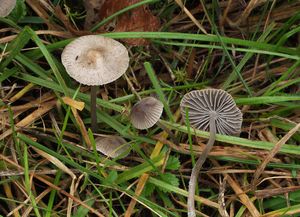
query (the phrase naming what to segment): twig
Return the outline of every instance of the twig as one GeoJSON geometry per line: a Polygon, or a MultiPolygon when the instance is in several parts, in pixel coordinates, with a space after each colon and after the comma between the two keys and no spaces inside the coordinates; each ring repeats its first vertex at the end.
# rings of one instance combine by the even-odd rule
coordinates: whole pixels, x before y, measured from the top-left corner
{"type": "Polygon", "coordinates": [[[281,148],[290,138],[292,136],[300,129],[300,123],[298,123],[295,127],[288,132],[282,139],[277,142],[273,148],[270,152],[270,153],[259,166],[254,174],[252,183],[251,184],[253,189],[255,188],[257,183],[258,183],[258,179],[264,170],[267,165],[271,160],[277,153],[281,148]]]}

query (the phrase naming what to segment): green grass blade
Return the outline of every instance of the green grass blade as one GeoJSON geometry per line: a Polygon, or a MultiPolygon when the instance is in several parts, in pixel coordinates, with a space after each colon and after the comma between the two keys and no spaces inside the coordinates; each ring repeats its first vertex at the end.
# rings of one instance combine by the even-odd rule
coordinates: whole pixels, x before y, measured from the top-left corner
{"type": "Polygon", "coordinates": [[[72,161],[64,156],[61,155],[55,151],[52,150],[32,140],[28,137],[20,133],[16,136],[27,144],[31,145],[36,148],[43,151],[52,156],[73,167],[94,177],[101,181],[103,181],[103,178],[98,174],[94,172],[93,172],[87,168],[82,166],[79,164],[73,161],[72,161]]]}
{"type": "Polygon", "coordinates": [[[275,93],[276,92],[272,90],[275,89],[278,84],[289,77],[300,65],[300,60],[297,61],[285,72],[280,76],[281,77],[268,86],[268,88],[263,95],[266,96],[270,95],[275,93]]]}
{"type": "Polygon", "coordinates": [[[240,98],[236,98],[235,101],[237,104],[242,105],[251,105],[268,104],[273,104],[282,102],[293,101],[300,101],[300,96],[296,96],[291,95],[287,96],[264,96],[258,97],[240,98]]]}
{"type": "Polygon", "coordinates": [[[25,187],[30,199],[32,206],[37,217],[41,217],[41,215],[38,210],[36,201],[31,189],[31,184],[29,174],[28,154],[27,146],[28,145],[24,144],[24,153],[23,157],[24,169],[25,187]]]}
{"type": "MultiPolygon", "coordinates": [[[[63,93],[63,91],[62,87],[58,84],[57,83],[46,80],[36,77],[23,73],[18,74],[20,75],[15,75],[15,77],[38,85],[44,87],[51,89],[51,90],[63,93]]],[[[112,103],[108,101],[97,98],[97,103],[98,105],[108,109],[111,109],[118,112],[122,112],[125,108],[122,106],[112,103]]],[[[89,104],[90,98],[90,96],[86,94],[82,93],[79,92],[77,98],[82,100],[89,104]]],[[[69,87],[68,92],[71,94],[69,95],[74,95],[76,91],[77,90],[70,89],[69,87]]]]}
{"type": "Polygon", "coordinates": [[[23,29],[15,23],[15,22],[10,19],[5,18],[1,17],[0,18],[0,23],[3,22],[1,23],[5,23],[14,28],[21,31],[23,29]]]}
{"type": "MultiPolygon", "coordinates": [[[[248,53],[255,54],[263,54],[273,56],[281,57],[289,59],[298,60],[300,59],[300,57],[299,56],[291,55],[288,54],[275,51],[265,50],[261,50],[256,48],[248,47],[250,48],[234,47],[228,47],[227,45],[227,50],[233,51],[242,52],[246,53],[246,56],[248,53]]],[[[185,42],[179,42],[171,40],[167,41],[157,40],[154,39],[153,42],[157,44],[164,45],[176,46],[181,47],[191,47],[198,48],[217,49],[221,50],[224,48],[223,47],[218,45],[212,44],[189,43],[185,42]]],[[[249,59],[245,57],[240,61],[246,62],[249,59]]]]}
{"type": "MultiPolygon", "coordinates": [[[[260,149],[267,150],[271,150],[274,146],[274,144],[269,142],[251,140],[238,137],[229,136],[225,135],[217,134],[216,137],[216,141],[218,141],[234,145],[245,147],[260,149]]],[[[300,155],[300,147],[294,145],[284,144],[280,150],[279,153],[289,154],[300,155]]],[[[186,126],[183,126],[175,123],[171,123],[166,121],[162,121],[166,126],[172,129],[174,129],[184,133],[188,133],[188,130],[186,126]]],[[[198,129],[193,129],[190,134],[197,136],[205,138],[209,138],[209,132],[197,130],[198,129]]]]}
{"type": "Polygon", "coordinates": [[[56,81],[52,81],[52,77],[51,73],[47,73],[47,71],[42,68],[42,67],[35,63],[29,58],[21,54],[18,54],[15,59],[21,63],[23,65],[29,69],[37,75],[50,83],[54,82],[56,81]]]}
{"type": "Polygon", "coordinates": [[[1,75],[0,73],[0,82],[2,82],[7,79],[11,76],[15,74],[16,72],[17,74],[18,69],[14,68],[10,69],[4,69],[4,71],[1,75]]]}
{"type": "MultiPolygon", "coordinates": [[[[9,52],[9,54],[0,65],[0,72],[2,72],[7,65],[15,58],[15,56],[19,54],[21,50],[29,41],[31,37],[29,30],[29,27],[25,27],[17,36],[13,41],[9,43],[5,50],[5,52],[9,52]]],[[[1,45],[1,49],[4,50],[5,47],[1,45]]]]}
{"type": "MultiPolygon", "coordinates": [[[[116,39],[131,38],[136,38],[157,39],[169,39],[190,40],[220,43],[219,38],[215,35],[192,34],[188,33],[165,32],[116,32],[112,33],[106,33],[102,35],[116,39]]],[[[277,47],[274,45],[262,42],[253,41],[234,38],[220,36],[223,42],[223,43],[236,45],[254,48],[261,50],[279,52],[300,57],[299,53],[296,49],[292,48],[284,47],[277,47]]]]}
{"type": "MultiPolygon", "coordinates": [[[[239,76],[241,80],[241,76],[240,73],[242,70],[242,69],[246,64],[252,57],[255,54],[253,53],[247,52],[240,62],[239,63],[234,69],[229,76],[225,81],[222,87],[222,89],[227,89],[232,82],[239,76]]],[[[269,25],[268,27],[258,39],[257,41],[260,42],[264,42],[271,32],[275,26],[274,22],[273,24],[269,25]]],[[[243,85],[246,87],[248,87],[244,85],[246,84],[243,85]]],[[[228,52],[227,49],[226,52],[228,52]]],[[[243,80],[240,81],[244,82],[243,81],[243,80]]],[[[251,93],[250,95],[252,95],[251,93]]],[[[249,91],[248,92],[249,94],[249,91]]]]}
{"type": "Polygon", "coordinates": [[[40,49],[50,66],[56,78],[63,90],[65,96],[69,96],[70,95],[68,91],[67,87],[59,71],[57,66],[54,61],[52,56],[40,39],[32,29],[29,29],[29,31],[31,35],[32,40],[35,42],[40,49]]]}
{"type": "MultiPolygon", "coordinates": [[[[57,191],[58,190],[52,189],[49,197],[48,204],[46,212],[45,217],[51,217],[51,214],[53,214],[53,210],[52,210],[55,198],[57,191]]],[[[53,183],[56,187],[58,185],[62,174],[62,172],[60,170],[56,173],[55,178],[53,183]]]]}
{"type": "MultiPolygon", "coordinates": [[[[179,40],[191,40],[199,42],[209,42],[220,43],[220,38],[223,42],[223,43],[235,45],[237,50],[240,46],[253,50],[255,49],[265,51],[263,52],[274,52],[278,54],[285,54],[292,58],[299,60],[300,58],[300,53],[294,48],[279,46],[267,43],[241,39],[221,36],[219,39],[216,35],[208,34],[210,35],[196,34],[187,33],[169,32],[115,32],[111,33],[106,33],[101,35],[108,37],[116,39],[133,38],[139,38],[152,39],[156,40],[159,39],[163,39],[172,40],[170,39],[179,40]]],[[[46,48],[51,52],[57,49],[62,48],[72,41],[74,39],[65,39],[67,40],[62,40],[58,42],[53,43],[50,45],[46,45],[46,48]]],[[[29,57],[34,59],[42,57],[40,50],[36,50],[32,51],[27,51],[29,57]]],[[[226,47],[230,50],[230,45],[226,47]]],[[[269,55],[273,55],[272,53],[269,55]]]]}
{"type": "MultiPolygon", "coordinates": [[[[120,184],[126,181],[140,176],[144,173],[149,172],[153,170],[153,166],[148,163],[149,162],[145,162],[137,166],[133,167],[128,170],[124,172],[119,175],[117,180],[116,181],[117,184],[120,184]]],[[[157,166],[161,165],[162,161],[165,155],[161,154],[160,155],[152,159],[151,158],[151,162],[154,166],[158,167],[157,166]]]]}
{"type": "Polygon", "coordinates": [[[164,107],[164,108],[169,119],[173,122],[174,122],[174,118],[169,106],[169,103],[167,102],[161,87],[153,69],[150,63],[145,61],[144,66],[149,77],[158,96],[161,102],[163,103],[164,107]]]}

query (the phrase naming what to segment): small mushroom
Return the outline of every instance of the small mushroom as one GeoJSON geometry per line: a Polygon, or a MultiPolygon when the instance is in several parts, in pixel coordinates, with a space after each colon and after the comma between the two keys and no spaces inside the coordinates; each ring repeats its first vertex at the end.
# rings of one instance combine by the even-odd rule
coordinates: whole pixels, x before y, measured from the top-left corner
{"type": "Polygon", "coordinates": [[[168,133],[168,134],[171,138],[175,144],[179,144],[179,143],[176,137],[164,124],[160,122],[160,118],[162,114],[163,110],[163,103],[154,97],[147,97],[143,99],[142,99],[133,106],[130,113],[129,117],[131,122],[134,127],[141,130],[150,128],[156,124],[158,126],[168,133]]]}
{"type": "Polygon", "coordinates": [[[188,217],[196,217],[195,213],[194,200],[196,181],[202,166],[206,159],[215,141],[216,132],[217,133],[228,135],[239,135],[241,129],[242,119],[242,114],[236,105],[231,95],[226,92],[226,91],[218,89],[206,89],[202,90],[196,90],[185,94],[180,104],[182,116],[185,117],[187,112],[188,114],[189,123],[194,127],[198,129],[210,132],[209,140],[203,152],[198,159],[192,171],[189,184],[188,207],[188,217]]]}
{"type": "Polygon", "coordinates": [[[5,17],[9,15],[14,8],[16,4],[16,0],[0,0],[0,17],[5,17]]]}
{"type": "Polygon", "coordinates": [[[126,71],[129,65],[129,59],[128,52],[125,46],[113,39],[95,35],[86,35],[76,39],[66,46],[62,53],[61,60],[68,74],[77,81],[82,84],[91,86],[91,114],[92,128],[93,132],[97,131],[96,102],[96,94],[97,90],[96,85],[102,85],[110,83],[122,76],[126,71]]]}
{"type": "Polygon", "coordinates": [[[147,129],[155,125],[159,120],[162,114],[163,110],[163,103],[154,97],[146,97],[135,104],[132,108],[130,114],[130,120],[134,127],[138,129],[147,129]]]}
{"type": "Polygon", "coordinates": [[[126,140],[119,136],[107,136],[105,137],[99,137],[95,139],[96,149],[98,151],[107,156],[112,158],[116,158],[121,156],[124,157],[128,156],[128,155],[130,151],[130,146],[126,141],[126,140]]]}

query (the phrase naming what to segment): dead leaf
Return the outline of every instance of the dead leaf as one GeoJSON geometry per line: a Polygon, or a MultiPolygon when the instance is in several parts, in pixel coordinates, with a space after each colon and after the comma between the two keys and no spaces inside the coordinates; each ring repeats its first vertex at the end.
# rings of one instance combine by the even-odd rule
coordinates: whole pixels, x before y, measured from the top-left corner
{"type": "Polygon", "coordinates": [[[86,129],[85,125],[80,116],[78,113],[78,111],[73,107],[71,107],[71,110],[79,127],[79,128],[86,143],[89,148],[92,148],[91,142],[89,138],[88,133],[86,129]]]}
{"type": "MultiPolygon", "coordinates": [[[[159,19],[152,14],[149,9],[146,8],[146,6],[142,6],[132,10],[131,13],[126,13],[120,16],[116,26],[116,31],[119,32],[133,31],[140,32],[147,31],[151,32],[156,31],[159,29],[160,24],[159,19]]],[[[149,40],[138,38],[140,39],[127,39],[123,41],[125,41],[129,44],[137,46],[138,45],[145,45],[149,44],[149,40]]],[[[130,1],[135,3],[138,1],[134,0],[130,1]]]]}
{"type": "MultiPolygon", "coordinates": [[[[49,111],[56,105],[56,100],[52,100],[54,101],[51,101],[41,104],[40,107],[24,118],[17,123],[16,122],[15,129],[16,130],[17,130],[28,126],[33,123],[38,119],[40,118],[49,111]]],[[[13,131],[11,128],[9,129],[0,135],[0,140],[2,140],[13,133],[13,131]]]]}
{"type": "Polygon", "coordinates": [[[64,172],[68,174],[73,178],[71,179],[76,179],[76,175],[63,163],[60,160],[53,156],[45,152],[34,147],[32,147],[38,154],[42,156],[50,162],[56,166],[64,172]]]}
{"type": "MultiPolygon", "coordinates": [[[[114,31],[119,32],[128,32],[132,31],[143,32],[150,32],[157,31],[160,26],[160,22],[158,17],[154,16],[145,4],[141,6],[133,9],[125,13],[118,16],[114,30],[114,31]]],[[[99,10],[97,14],[94,14],[94,18],[99,19],[98,22],[107,17],[124,8],[134,4],[140,2],[140,0],[106,0],[101,6],[100,12],[99,10]]],[[[128,44],[136,46],[141,45],[145,45],[149,44],[149,41],[145,39],[140,38],[138,39],[124,39],[123,41],[127,42],[128,44]]],[[[101,5],[101,1],[97,0],[89,0],[88,3],[94,2],[94,3],[98,2],[98,7],[100,3],[101,5]]],[[[98,10],[93,10],[93,14],[98,10]]],[[[87,14],[92,13],[87,11],[87,14]]],[[[92,10],[92,9],[86,8],[87,9],[92,10]]]]}
{"type": "Polygon", "coordinates": [[[85,103],[80,101],[77,101],[69,97],[62,97],[62,99],[64,102],[66,104],[78,110],[82,111],[84,109],[85,103]]]}

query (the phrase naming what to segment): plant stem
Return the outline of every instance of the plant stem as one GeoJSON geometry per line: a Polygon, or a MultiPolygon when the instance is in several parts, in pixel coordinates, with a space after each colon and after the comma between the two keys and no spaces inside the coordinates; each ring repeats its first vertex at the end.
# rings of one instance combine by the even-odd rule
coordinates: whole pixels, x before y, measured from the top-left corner
{"type": "Polygon", "coordinates": [[[91,128],[93,133],[96,133],[97,131],[97,117],[96,108],[97,110],[96,106],[97,90],[97,86],[91,86],[91,111],[90,109],[91,115],[91,128]]]}
{"type": "Polygon", "coordinates": [[[196,217],[195,206],[194,201],[196,185],[197,180],[198,176],[203,164],[212,148],[215,141],[216,132],[215,119],[214,117],[210,117],[210,135],[209,140],[204,150],[198,159],[192,171],[190,178],[189,185],[188,200],[187,204],[188,208],[188,217],[196,217]]]}

